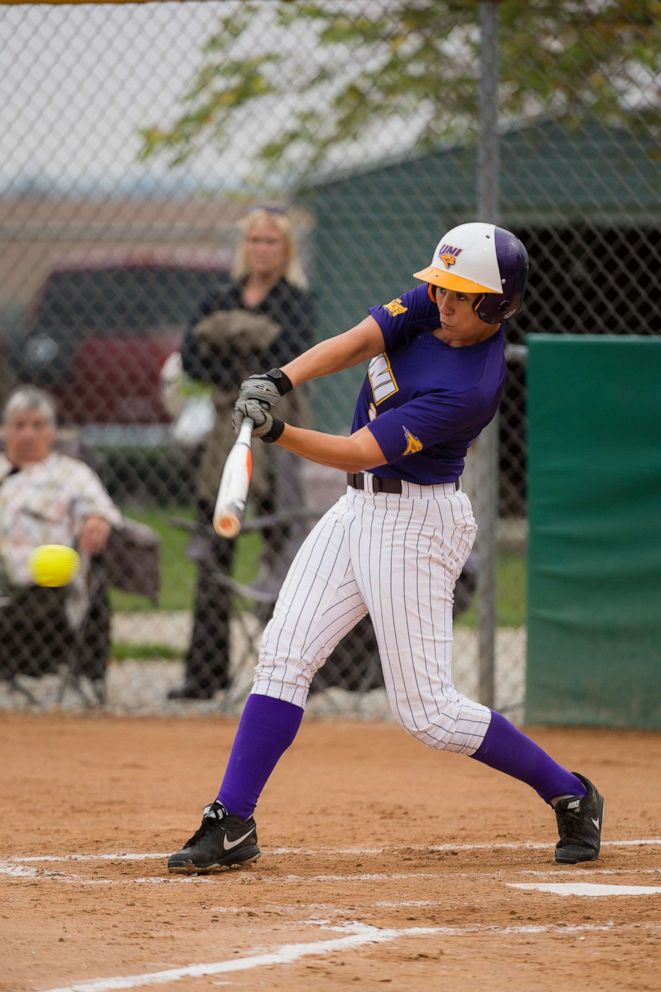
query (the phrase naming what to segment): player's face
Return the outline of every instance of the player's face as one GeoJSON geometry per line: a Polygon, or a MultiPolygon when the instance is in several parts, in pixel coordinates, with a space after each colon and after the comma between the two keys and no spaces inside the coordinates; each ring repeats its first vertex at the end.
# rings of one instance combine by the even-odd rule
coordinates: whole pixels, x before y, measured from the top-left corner
{"type": "Polygon", "coordinates": [[[435,293],[441,324],[440,329],[434,334],[451,347],[463,347],[477,344],[496,333],[500,325],[489,324],[481,320],[472,307],[481,294],[464,293],[435,286],[435,293]]]}
{"type": "Polygon", "coordinates": [[[54,430],[48,419],[38,410],[16,410],[10,417],[6,425],[6,454],[9,461],[13,464],[20,466],[44,460],[50,453],[54,437],[54,430]]]}
{"type": "Polygon", "coordinates": [[[284,272],[287,262],[287,245],[285,237],[280,229],[275,225],[266,220],[255,224],[248,230],[245,240],[245,248],[247,265],[251,274],[257,275],[264,279],[279,278],[284,272]]]}

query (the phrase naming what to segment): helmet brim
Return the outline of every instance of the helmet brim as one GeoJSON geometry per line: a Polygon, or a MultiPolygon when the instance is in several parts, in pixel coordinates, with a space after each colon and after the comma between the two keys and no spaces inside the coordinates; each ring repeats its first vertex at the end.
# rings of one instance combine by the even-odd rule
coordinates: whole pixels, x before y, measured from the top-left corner
{"type": "Polygon", "coordinates": [[[470,293],[498,293],[502,291],[501,287],[488,286],[482,283],[478,283],[431,265],[413,274],[414,278],[452,291],[470,293]]]}

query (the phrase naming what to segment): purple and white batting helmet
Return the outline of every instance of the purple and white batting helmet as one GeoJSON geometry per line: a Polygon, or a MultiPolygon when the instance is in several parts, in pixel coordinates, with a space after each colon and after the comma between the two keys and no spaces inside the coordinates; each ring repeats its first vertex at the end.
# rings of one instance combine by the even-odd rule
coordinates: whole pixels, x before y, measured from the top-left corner
{"type": "Polygon", "coordinates": [[[475,222],[460,225],[447,232],[437,245],[430,265],[415,273],[414,277],[430,284],[459,292],[482,294],[475,301],[473,308],[479,318],[487,323],[496,324],[516,315],[522,306],[528,273],[528,254],[522,242],[509,231],[491,224],[475,222]]]}

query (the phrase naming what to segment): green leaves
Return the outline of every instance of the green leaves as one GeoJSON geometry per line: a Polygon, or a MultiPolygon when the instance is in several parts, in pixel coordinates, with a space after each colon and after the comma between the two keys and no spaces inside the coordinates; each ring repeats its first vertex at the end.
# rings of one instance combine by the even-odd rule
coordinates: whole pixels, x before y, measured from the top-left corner
{"type": "MultiPolygon", "coordinates": [[[[209,144],[225,151],[233,137],[237,120],[245,120],[247,108],[255,128],[254,153],[256,171],[261,163],[272,176],[275,166],[296,179],[323,164],[332,149],[334,158],[378,128],[396,128],[412,148],[430,147],[441,140],[460,138],[475,130],[479,65],[478,4],[472,0],[381,0],[378,4],[345,0],[273,0],[268,8],[254,1],[233,5],[212,36],[201,43],[203,62],[181,98],[180,112],[170,126],[154,124],[143,128],[141,158],[163,153],[174,166],[209,144]],[[276,137],[259,125],[260,117],[271,123],[275,107],[282,114],[283,129],[276,137]],[[264,28],[266,11],[272,18],[264,28]]],[[[632,97],[648,77],[651,85],[659,68],[661,5],[658,0],[503,0],[498,4],[502,119],[510,123],[529,122],[543,115],[572,121],[589,112],[610,123],[626,118],[630,126],[632,97]]],[[[652,115],[641,106],[641,113],[649,123],[652,115]]]]}

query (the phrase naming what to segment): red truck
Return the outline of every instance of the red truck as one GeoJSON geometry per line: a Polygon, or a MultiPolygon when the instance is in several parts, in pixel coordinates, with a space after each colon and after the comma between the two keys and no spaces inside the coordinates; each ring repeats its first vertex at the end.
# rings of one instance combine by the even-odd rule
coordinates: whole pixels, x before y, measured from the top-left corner
{"type": "Polygon", "coordinates": [[[55,264],[32,301],[25,331],[14,343],[9,361],[19,383],[29,382],[49,390],[57,399],[61,424],[151,424],[169,420],[159,398],[159,374],[165,358],[179,347],[183,328],[194,315],[202,300],[229,281],[230,260],[225,253],[196,249],[162,249],[134,252],[95,249],[65,256],[55,264]]]}

